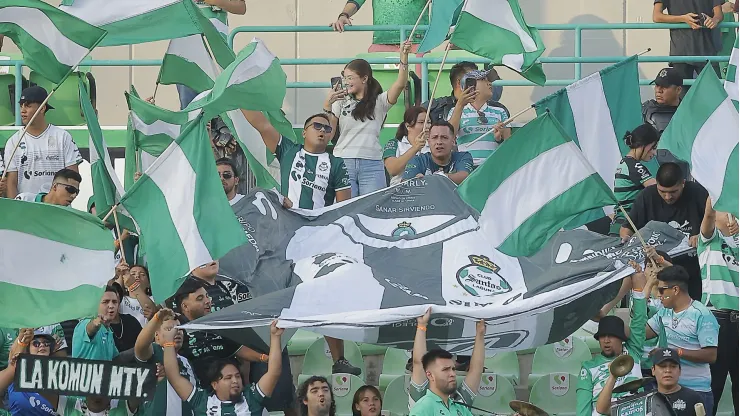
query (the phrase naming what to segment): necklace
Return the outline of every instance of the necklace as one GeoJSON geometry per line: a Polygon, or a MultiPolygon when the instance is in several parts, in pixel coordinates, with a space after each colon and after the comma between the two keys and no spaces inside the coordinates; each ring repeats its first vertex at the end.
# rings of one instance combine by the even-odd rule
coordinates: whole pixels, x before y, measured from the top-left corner
{"type": "Polygon", "coordinates": [[[120,340],[123,336],[124,332],[124,327],[123,320],[124,319],[120,318],[121,332],[120,336],[116,335],[116,331],[115,330],[114,325],[111,325],[111,330],[115,337],[120,340]]]}
{"type": "Polygon", "coordinates": [[[672,310],[671,315],[672,319],[671,326],[672,329],[676,329],[678,326],[679,322],[686,310],[682,311],[677,314],[672,310]]]}

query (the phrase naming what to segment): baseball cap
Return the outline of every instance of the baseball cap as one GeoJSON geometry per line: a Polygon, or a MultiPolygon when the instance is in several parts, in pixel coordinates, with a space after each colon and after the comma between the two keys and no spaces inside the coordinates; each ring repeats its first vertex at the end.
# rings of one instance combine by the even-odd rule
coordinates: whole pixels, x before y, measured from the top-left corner
{"type": "Polygon", "coordinates": [[[650,83],[663,87],[678,86],[683,86],[683,77],[676,69],[668,67],[660,70],[654,81],[650,83]]]}
{"type": "Polygon", "coordinates": [[[53,352],[55,349],[56,344],[56,340],[53,336],[49,327],[42,327],[34,330],[34,334],[33,338],[41,337],[45,338],[49,341],[50,345],[50,350],[53,352]]]}
{"type": "Polygon", "coordinates": [[[471,79],[480,80],[487,79],[490,72],[490,70],[474,70],[469,72],[468,72],[461,77],[460,84],[463,88],[467,79],[471,79]]]}
{"type": "Polygon", "coordinates": [[[661,348],[653,352],[650,357],[653,365],[658,365],[666,361],[672,361],[680,366],[680,359],[677,351],[673,349],[667,348],[661,348]]]}
{"type": "MultiPolygon", "coordinates": [[[[47,91],[42,87],[37,85],[26,88],[22,91],[19,103],[22,104],[25,102],[32,103],[41,103],[45,101],[48,96],[47,91]]],[[[47,103],[47,111],[55,108],[47,103]]]]}

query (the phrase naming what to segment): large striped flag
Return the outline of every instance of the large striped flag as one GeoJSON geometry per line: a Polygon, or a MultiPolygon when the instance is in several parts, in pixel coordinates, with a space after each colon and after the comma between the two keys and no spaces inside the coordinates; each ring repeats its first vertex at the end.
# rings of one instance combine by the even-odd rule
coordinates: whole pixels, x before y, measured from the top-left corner
{"type": "Polygon", "coordinates": [[[201,265],[221,257],[234,248],[247,243],[247,239],[228,202],[220,182],[205,126],[205,121],[202,114],[184,127],[180,135],[160,156],[121,198],[121,202],[140,227],[142,234],[141,243],[147,255],[147,260],[151,274],[158,277],[152,280],[152,292],[158,303],[174,294],[190,271],[201,265]]]}
{"type": "Polygon", "coordinates": [[[462,199],[480,213],[479,225],[484,234],[495,248],[510,256],[529,256],[535,254],[556,233],[576,216],[592,209],[613,204],[617,201],[609,187],[550,113],[545,113],[523,126],[459,186],[457,191],[462,199]]]}
{"type": "Polygon", "coordinates": [[[536,61],[546,49],[537,29],[527,25],[517,0],[467,0],[463,7],[453,33],[450,38],[450,42],[460,48],[492,60],[494,64],[504,65],[517,72],[527,79],[539,85],[544,85],[546,78],[541,65],[536,61]]]}
{"type": "Polygon", "coordinates": [[[459,17],[463,4],[463,0],[431,0],[429,29],[427,30],[423,39],[419,46],[418,51],[420,53],[428,52],[435,48],[447,39],[451,29],[459,17]]]}
{"type": "Polygon", "coordinates": [[[732,50],[729,63],[727,68],[727,72],[724,87],[728,95],[732,101],[736,109],[738,109],[739,103],[739,93],[740,85],[738,82],[738,75],[737,70],[739,63],[739,54],[740,56],[739,43],[740,37],[736,35],[734,46],[732,50]]]}
{"type": "Polygon", "coordinates": [[[40,0],[7,0],[0,3],[0,33],[12,39],[22,53],[26,65],[45,78],[54,83],[60,83],[89,53],[106,35],[105,30],[95,27],[40,0]]]}
{"type": "Polygon", "coordinates": [[[0,327],[21,328],[42,326],[73,319],[96,315],[99,302],[105,286],[114,275],[114,246],[111,234],[99,219],[87,213],[65,207],[0,198],[0,292],[0,304],[4,310],[0,317],[0,327]]]}
{"type": "Polygon", "coordinates": [[[162,62],[157,83],[165,85],[178,84],[187,86],[199,93],[213,88],[215,80],[220,71],[209,54],[202,36],[198,34],[171,40],[162,62]]]}
{"type": "Polygon", "coordinates": [[[738,128],[738,112],[712,67],[707,65],[685,97],[661,137],[658,147],[667,149],[679,159],[689,163],[692,176],[708,190],[715,210],[729,212],[737,217],[739,200],[738,188],[740,184],[738,177],[738,139],[740,132],[738,128]]]}
{"type": "MultiPolygon", "coordinates": [[[[538,116],[549,110],[562,126],[566,133],[580,148],[587,159],[607,184],[613,190],[615,172],[621,158],[630,150],[622,139],[624,134],[643,123],[642,118],[637,56],[633,56],[578,81],[535,103],[538,116]]],[[[614,207],[610,206],[582,215],[565,228],[575,228],[614,212],[614,207]]],[[[654,174],[657,170],[657,162],[653,160],[645,164],[654,174]]]]}

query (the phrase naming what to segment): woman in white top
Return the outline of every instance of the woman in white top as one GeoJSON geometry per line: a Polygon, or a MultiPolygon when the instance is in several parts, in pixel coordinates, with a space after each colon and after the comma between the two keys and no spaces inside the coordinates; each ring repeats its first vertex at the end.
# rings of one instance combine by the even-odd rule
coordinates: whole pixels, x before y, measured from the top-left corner
{"type": "Polygon", "coordinates": [[[385,168],[391,176],[390,185],[392,186],[402,182],[403,173],[408,162],[415,156],[420,153],[427,153],[430,151],[427,141],[428,132],[431,126],[431,119],[426,117],[426,109],[419,106],[409,108],[405,111],[403,121],[398,127],[395,137],[388,142],[385,147],[383,153],[383,157],[385,168]],[[423,126],[426,120],[426,127],[423,126]]]}
{"type": "Polygon", "coordinates": [[[383,92],[382,88],[377,80],[373,78],[370,64],[362,59],[356,59],[347,64],[342,73],[345,90],[336,85],[331,91],[324,104],[324,111],[329,116],[334,132],[339,125],[340,134],[336,142],[333,154],[344,159],[350,179],[352,197],[370,193],[386,186],[386,181],[379,136],[388,111],[395,104],[407,84],[408,76],[408,55],[412,44],[406,41],[402,46],[400,55],[399,74],[397,79],[387,92],[383,92]]]}
{"type": "Polygon", "coordinates": [[[128,275],[124,277],[126,290],[126,295],[122,298],[119,309],[120,313],[130,315],[137,319],[143,328],[158,310],[153,300],[148,269],[142,265],[134,265],[130,267],[128,275]]]}

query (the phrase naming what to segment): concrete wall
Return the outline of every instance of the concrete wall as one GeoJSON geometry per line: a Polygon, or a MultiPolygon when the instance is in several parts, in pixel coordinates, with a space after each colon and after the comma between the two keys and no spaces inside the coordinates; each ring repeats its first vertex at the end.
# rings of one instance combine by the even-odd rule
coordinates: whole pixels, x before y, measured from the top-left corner
{"type": "MultiPolygon", "coordinates": [[[[607,23],[651,21],[651,3],[635,0],[519,0],[529,24],[548,23],[607,23]]],[[[332,58],[351,57],[366,51],[371,41],[371,33],[243,33],[236,36],[235,49],[239,50],[255,36],[261,37],[279,58],[332,58]]],[[[230,16],[230,27],[257,25],[328,25],[340,12],[346,0],[247,0],[247,12],[246,16],[230,16]]],[[[97,67],[92,70],[98,81],[98,105],[101,123],[105,125],[126,125],[126,106],[123,93],[133,83],[142,96],[150,96],[153,92],[159,67],[97,67]]],[[[583,31],[583,56],[621,56],[639,52],[650,47],[655,55],[668,55],[668,33],[664,30],[602,31],[583,31]]],[[[327,93],[324,89],[289,90],[283,107],[292,121],[302,121],[305,117],[318,111],[327,93]]],[[[92,53],[94,59],[154,59],[163,57],[167,41],[131,46],[99,48],[92,53]]],[[[558,87],[505,87],[502,100],[513,113],[554,91],[558,87]]],[[[327,81],[341,72],[341,65],[297,66],[283,66],[289,81],[327,81]]],[[[545,56],[574,56],[574,31],[543,31],[542,35],[547,48],[545,56]]],[[[161,86],[157,93],[157,104],[175,110],[179,104],[174,86],[161,86]]],[[[573,78],[574,64],[545,64],[545,72],[550,79],[573,78]]],[[[365,7],[354,18],[354,24],[372,24],[372,7],[365,7]]],[[[660,64],[640,64],[641,77],[651,77],[664,65],[660,64]]],[[[583,77],[598,70],[609,64],[583,64],[583,77]]],[[[518,75],[506,69],[500,69],[502,79],[522,79],[518,75]]],[[[14,45],[8,40],[5,51],[15,51],[14,45]]],[[[643,87],[643,97],[652,95],[650,88],[643,87]]],[[[55,5],[59,0],[46,0],[55,5]]]]}

